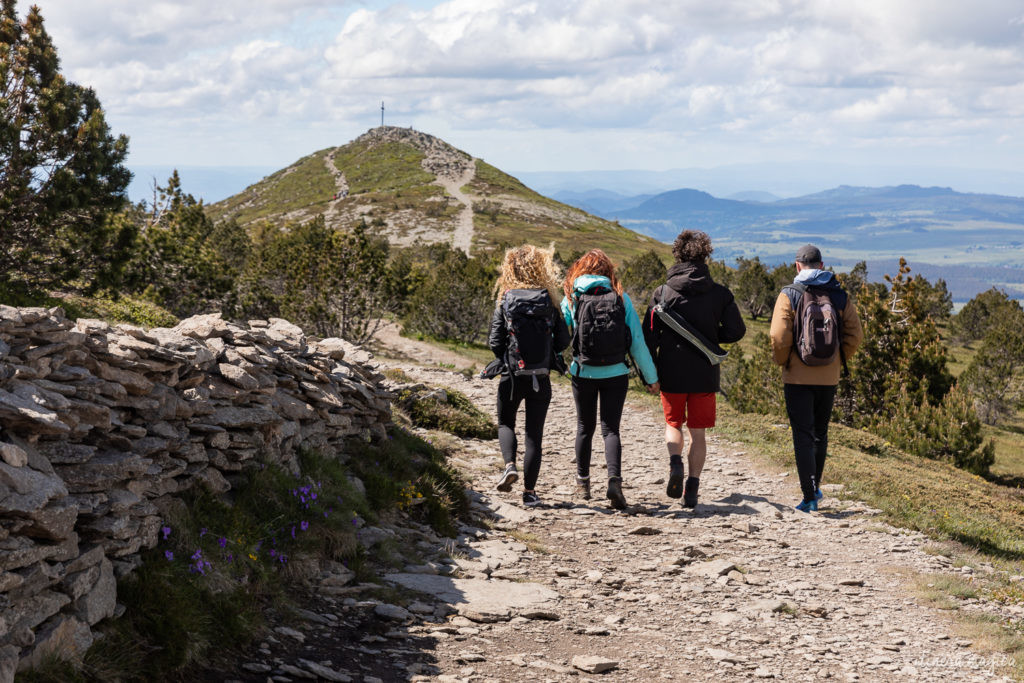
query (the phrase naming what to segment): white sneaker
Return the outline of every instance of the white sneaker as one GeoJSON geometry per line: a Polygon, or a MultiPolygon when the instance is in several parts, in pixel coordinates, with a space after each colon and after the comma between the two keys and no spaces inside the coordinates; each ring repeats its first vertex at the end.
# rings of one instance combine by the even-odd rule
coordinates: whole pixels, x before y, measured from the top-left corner
{"type": "Polygon", "coordinates": [[[497,490],[503,492],[507,492],[511,491],[513,485],[518,479],[518,475],[516,467],[514,463],[507,464],[501,477],[496,486],[497,490]]]}

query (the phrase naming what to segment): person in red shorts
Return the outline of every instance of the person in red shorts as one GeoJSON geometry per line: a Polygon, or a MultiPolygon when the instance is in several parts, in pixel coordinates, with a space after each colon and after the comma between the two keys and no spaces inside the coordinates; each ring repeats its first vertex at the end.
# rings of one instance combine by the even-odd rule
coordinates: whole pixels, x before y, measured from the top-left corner
{"type": "Polygon", "coordinates": [[[699,481],[707,453],[705,431],[716,424],[716,394],[720,389],[720,372],[697,347],[667,326],[655,312],[655,306],[659,304],[683,319],[712,345],[739,341],[745,334],[746,328],[731,291],[726,287],[713,281],[706,263],[712,252],[711,239],[702,231],[686,230],[679,234],[672,247],[676,262],[667,272],[667,282],[655,290],[644,319],[644,335],[661,383],[661,399],[666,421],[665,437],[670,459],[670,470],[666,493],[671,498],[683,498],[684,506],[692,508],[697,505],[699,481]],[[685,424],[689,438],[688,465],[690,474],[687,478],[682,459],[684,436],[682,430],[685,424]]]}

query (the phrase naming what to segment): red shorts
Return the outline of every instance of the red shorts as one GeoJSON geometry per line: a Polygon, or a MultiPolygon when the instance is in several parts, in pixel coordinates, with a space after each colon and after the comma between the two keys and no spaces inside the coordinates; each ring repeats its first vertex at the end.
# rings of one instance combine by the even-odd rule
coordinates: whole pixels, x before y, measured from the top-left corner
{"type": "Polygon", "coordinates": [[[685,424],[692,429],[701,429],[714,427],[716,420],[716,393],[676,393],[660,392],[661,400],[666,422],[670,426],[679,429],[685,424]]]}

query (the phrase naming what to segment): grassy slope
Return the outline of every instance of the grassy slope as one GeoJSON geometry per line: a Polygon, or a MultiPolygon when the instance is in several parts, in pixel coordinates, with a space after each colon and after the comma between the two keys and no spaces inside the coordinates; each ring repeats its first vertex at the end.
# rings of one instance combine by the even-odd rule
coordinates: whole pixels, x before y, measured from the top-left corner
{"type": "MultiPolygon", "coordinates": [[[[528,242],[543,245],[553,244],[565,253],[578,249],[601,247],[617,262],[651,248],[667,259],[671,253],[668,245],[538,194],[516,179],[477,159],[476,176],[463,190],[482,202],[492,201],[504,207],[495,213],[474,213],[476,245],[490,246],[528,242]]],[[[446,199],[443,187],[433,184],[434,176],[420,167],[424,154],[411,145],[394,142],[376,145],[361,140],[338,148],[334,162],[349,184],[350,195],[336,203],[340,215],[358,206],[372,205],[366,219],[383,221],[399,211],[404,215],[393,223],[414,225],[424,222],[452,225],[463,205],[446,199]]],[[[262,220],[279,221],[288,213],[290,220],[308,220],[327,211],[335,191],[335,182],[324,161],[330,150],[321,150],[262,180],[237,195],[210,206],[208,212],[216,220],[233,216],[243,225],[262,220]]]]}
{"type": "Polygon", "coordinates": [[[267,177],[236,195],[209,206],[208,211],[213,220],[234,217],[242,225],[265,219],[273,220],[286,213],[294,212],[303,214],[307,219],[325,211],[335,191],[335,184],[323,160],[330,150],[320,150],[267,177]]]}
{"type": "Polygon", "coordinates": [[[556,249],[565,253],[599,246],[618,262],[652,248],[664,258],[670,258],[671,246],[622,227],[616,223],[599,218],[541,195],[522,184],[519,180],[482,161],[476,160],[476,178],[466,187],[485,201],[489,198],[516,200],[533,204],[536,210],[503,209],[495,215],[476,213],[477,242],[487,244],[519,243],[526,242],[543,245],[554,243],[556,249]]]}

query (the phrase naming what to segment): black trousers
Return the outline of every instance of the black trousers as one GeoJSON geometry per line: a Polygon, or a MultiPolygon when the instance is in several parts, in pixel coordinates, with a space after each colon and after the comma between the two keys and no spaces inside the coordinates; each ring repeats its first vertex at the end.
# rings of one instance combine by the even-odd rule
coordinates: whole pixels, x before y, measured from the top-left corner
{"type": "Polygon", "coordinates": [[[816,489],[820,487],[828,446],[828,428],[837,387],[833,386],[784,384],[784,394],[786,407],[792,431],[796,463],[804,500],[814,499],[816,489]]]}
{"type": "Polygon", "coordinates": [[[599,405],[601,429],[604,445],[608,477],[621,477],[621,442],[619,434],[620,424],[629,382],[628,374],[615,377],[600,379],[592,379],[577,377],[572,377],[572,386],[578,418],[575,448],[577,474],[583,478],[590,475],[592,440],[596,427],[599,405]]]}
{"type": "Polygon", "coordinates": [[[541,463],[543,430],[547,412],[551,399],[551,388],[550,379],[545,376],[537,377],[537,390],[534,390],[534,378],[527,376],[515,377],[503,374],[498,386],[497,407],[499,441],[503,459],[506,464],[515,462],[517,449],[516,418],[520,405],[525,401],[525,448],[523,464],[525,490],[532,490],[538,478],[541,463]]]}

